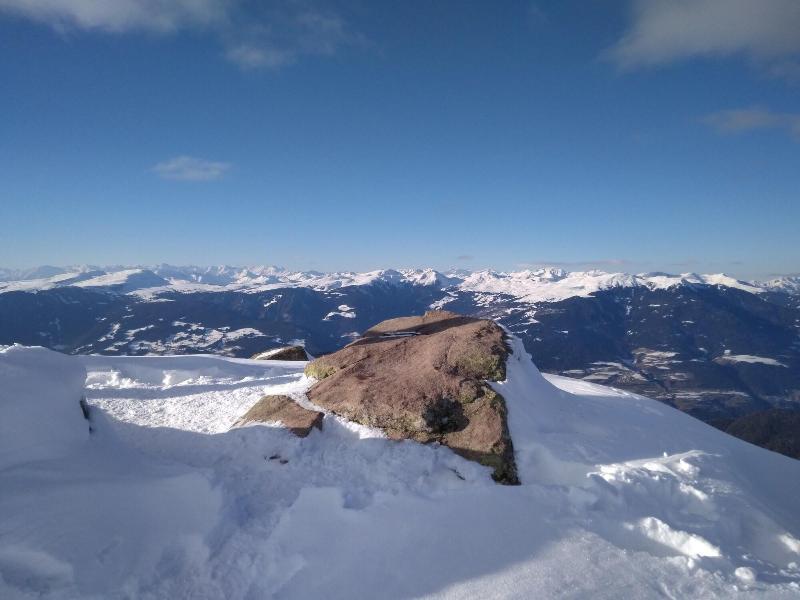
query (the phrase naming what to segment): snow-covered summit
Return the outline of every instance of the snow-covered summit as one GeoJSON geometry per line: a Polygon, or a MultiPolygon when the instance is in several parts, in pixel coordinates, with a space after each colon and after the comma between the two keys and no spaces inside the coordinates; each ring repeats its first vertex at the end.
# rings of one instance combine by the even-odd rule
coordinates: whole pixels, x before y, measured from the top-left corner
{"type": "Polygon", "coordinates": [[[561,269],[546,268],[535,270],[527,270],[506,273],[488,270],[471,273],[456,287],[463,290],[478,292],[506,294],[527,302],[556,301],[572,297],[584,297],[607,289],[645,287],[649,289],[666,289],[682,286],[720,286],[738,289],[752,293],[761,293],[765,288],[760,284],[744,282],[723,274],[714,274],[702,275],[694,273],[675,275],[657,272],[636,274],[612,273],[597,270],[574,272],[568,272],[561,269]]]}
{"type": "Polygon", "coordinates": [[[446,447],[386,439],[380,432],[325,414],[322,429],[300,440],[275,424],[228,428],[265,394],[284,394],[306,404],[303,363],[237,360],[211,356],[153,357],[61,356],[43,349],[16,346],[0,350],[0,409],[8,426],[0,442],[0,597],[19,598],[141,597],[156,598],[337,598],[370,597],[506,598],[797,597],[800,593],[800,519],[795,506],[800,490],[800,463],[734,439],[659,402],[582,381],[541,375],[518,339],[514,338],[505,381],[491,385],[504,397],[522,486],[495,486],[487,468],[461,458],[446,447]],[[87,396],[90,421],[81,418],[79,395],[87,396]]]}
{"type": "Polygon", "coordinates": [[[796,295],[800,295],[800,276],[794,275],[796,276],[786,276],[775,278],[764,283],[764,286],[771,291],[781,292],[796,295]]]}
{"type": "Polygon", "coordinates": [[[540,269],[506,273],[487,270],[471,273],[457,287],[461,290],[494,294],[506,294],[523,301],[533,302],[562,300],[574,296],[588,296],[596,292],[613,287],[630,287],[636,284],[635,276],[619,273],[607,273],[599,271],[577,272],[569,272],[559,269],[540,269]]]}
{"type": "Polygon", "coordinates": [[[672,275],[664,273],[645,273],[636,276],[637,282],[653,289],[666,289],[682,285],[700,285],[719,286],[738,289],[752,293],[760,293],[765,291],[765,285],[755,282],[747,282],[739,280],[723,273],[713,274],[686,273],[679,275],[672,275]]]}

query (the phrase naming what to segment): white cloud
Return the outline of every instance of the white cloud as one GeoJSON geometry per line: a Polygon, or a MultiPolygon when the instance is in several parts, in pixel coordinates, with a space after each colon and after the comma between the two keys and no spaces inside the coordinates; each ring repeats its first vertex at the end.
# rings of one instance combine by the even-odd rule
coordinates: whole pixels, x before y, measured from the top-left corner
{"type": "Polygon", "coordinates": [[[257,12],[257,18],[236,28],[227,41],[226,57],[244,69],[264,67],[269,68],[277,68],[294,63],[302,56],[331,56],[341,48],[350,45],[360,44],[362,40],[361,36],[351,32],[346,23],[337,15],[309,9],[295,11],[285,9],[290,3],[282,7],[276,8],[262,6],[257,12]]]}
{"type": "Polygon", "coordinates": [[[755,107],[720,111],[706,116],[703,120],[705,123],[721,133],[740,133],[757,130],[770,129],[784,130],[800,139],[800,114],[772,112],[766,109],[755,107]]]}
{"type": "Polygon", "coordinates": [[[760,62],[769,63],[800,52],[800,0],[632,0],[632,23],[629,29],[609,52],[610,57],[624,68],[629,68],[658,65],[699,56],[716,57],[740,54],[760,62]]]}
{"type": "Polygon", "coordinates": [[[167,32],[190,26],[207,26],[224,19],[231,4],[230,0],[0,0],[0,10],[24,17],[61,29],[84,29],[111,32],[124,32],[136,30],[167,32]]]}
{"type": "Polygon", "coordinates": [[[296,62],[302,55],[330,56],[345,46],[361,43],[361,37],[352,31],[343,19],[331,11],[314,9],[313,2],[285,2],[278,0],[0,0],[0,12],[31,20],[51,27],[59,31],[89,31],[118,34],[137,32],[167,34],[189,29],[204,31],[214,37],[223,47],[223,54],[227,59],[243,68],[277,68],[296,62]]]}
{"type": "Polygon", "coordinates": [[[194,157],[186,156],[178,156],[156,164],[152,170],[165,179],[185,181],[209,181],[221,178],[230,167],[230,163],[211,161],[194,157]]]}

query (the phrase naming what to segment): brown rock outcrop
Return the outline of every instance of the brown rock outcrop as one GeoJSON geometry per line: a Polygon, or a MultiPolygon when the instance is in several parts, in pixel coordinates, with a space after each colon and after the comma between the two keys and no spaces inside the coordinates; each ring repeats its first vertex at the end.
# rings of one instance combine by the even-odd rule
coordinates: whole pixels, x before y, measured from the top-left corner
{"type": "Polygon", "coordinates": [[[239,427],[254,422],[279,422],[290,431],[299,437],[307,437],[313,428],[322,429],[323,413],[306,409],[297,404],[292,398],[282,395],[269,395],[262,398],[242,417],[231,427],[239,427]]]}
{"type": "Polygon", "coordinates": [[[511,484],[518,483],[511,439],[508,432],[505,400],[484,381],[505,379],[505,363],[508,352],[502,329],[492,321],[472,318],[445,311],[430,311],[420,317],[407,317],[385,321],[368,330],[363,337],[334,353],[315,360],[307,366],[306,373],[319,379],[308,391],[308,398],[319,406],[362,424],[382,428],[392,438],[406,438],[425,443],[438,442],[449,447],[462,456],[492,467],[495,481],[511,484]]]}
{"type": "Polygon", "coordinates": [[[273,349],[258,353],[252,356],[251,359],[258,360],[275,360],[298,361],[307,361],[309,358],[305,350],[302,346],[289,346],[281,348],[273,349]]]}

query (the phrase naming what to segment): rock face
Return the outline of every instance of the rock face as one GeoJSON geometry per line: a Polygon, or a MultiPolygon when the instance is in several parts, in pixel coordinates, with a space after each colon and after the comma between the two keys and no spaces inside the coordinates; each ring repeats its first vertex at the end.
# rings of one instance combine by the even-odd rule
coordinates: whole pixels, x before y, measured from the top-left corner
{"type": "Polygon", "coordinates": [[[281,348],[273,349],[258,353],[252,356],[251,359],[258,360],[274,360],[297,361],[307,361],[309,358],[303,346],[288,346],[281,348]]]}
{"type": "Polygon", "coordinates": [[[306,437],[313,428],[322,429],[323,413],[306,409],[297,404],[292,398],[282,395],[268,395],[259,400],[247,413],[234,424],[232,428],[239,427],[254,422],[279,422],[286,428],[299,437],[306,437]]]}
{"type": "Polygon", "coordinates": [[[472,318],[445,311],[430,311],[421,317],[406,317],[385,321],[367,331],[362,338],[334,353],[317,359],[308,365],[305,373],[320,380],[308,391],[308,398],[319,406],[359,423],[383,429],[390,437],[412,439],[423,443],[438,442],[449,447],[462,456],[494,468],[493,478],[500,483],[518,484],[512,444],[508,430],[505,400],[484,381],[505,379],[505,361],[509,352],[502,329],[492,321],[472,318]]]}

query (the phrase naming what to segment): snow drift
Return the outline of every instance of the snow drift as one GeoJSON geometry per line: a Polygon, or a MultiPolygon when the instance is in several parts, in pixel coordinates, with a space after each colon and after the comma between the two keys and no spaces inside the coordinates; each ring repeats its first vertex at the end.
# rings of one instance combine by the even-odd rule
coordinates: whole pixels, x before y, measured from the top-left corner
{"type": "Polygon", "coordinates": [[[0,348],[0,470],[20,463],[59,457],[89,438],[89,425],[82,415],[80,405],[86,378],[86,371],[82,364],[74,359],[42,348],[24,348],[20,346],[11,346],[4,349],[0,348]]]}
{"type": "Polygon", "coordinates": [[[28,441],[42,438],[47,425],[23,410],[14,427],[3,425],[0,467],[0,596],[67,598],[299,598],[406,597],[487,598],[585,597],[607,598],[800,596],[800,516],[795,506],[800,492],[800,462],[736,440],[655,401],[580,381],[540,375],[519,341],[513,338],[505,382],[491,384],[506,398],[521,487],[494,485],[489,469],[463,459],[445,447],[387,440],[380,432],[326,414],[322,429],[301,440],[278,426],[229,427],[264,394],[284,394],[306,405],[304,363],[239,360],[205,356],[163,357],[64,357],[41,349],[16,347],[0,353],[0,410],[46,402],[66,430],[58,452],[36,450],[28,441]],[[92,435],[75,404],[83,392],[92,406],[92,435]]]}

